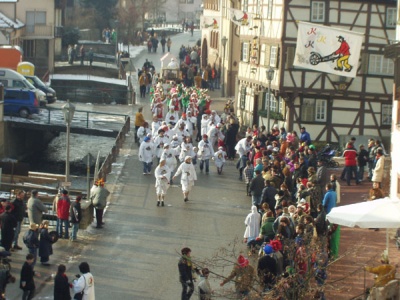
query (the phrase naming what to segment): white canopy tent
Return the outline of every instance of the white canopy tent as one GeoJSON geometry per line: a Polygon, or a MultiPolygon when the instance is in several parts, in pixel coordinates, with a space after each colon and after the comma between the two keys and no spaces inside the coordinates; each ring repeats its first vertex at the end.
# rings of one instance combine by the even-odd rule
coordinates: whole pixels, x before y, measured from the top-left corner
{"type": "MultiPolygon", "coordinates": [[[[326,218],[332,223],[349,227],[370,228],[400,228],[400,201],[398,200],[386,198],[342,206],[333,208],[326,218]]],[[[387,253],[389,253],[389,238],[388,231],[386,231],[386,243],[387,253]]]]}

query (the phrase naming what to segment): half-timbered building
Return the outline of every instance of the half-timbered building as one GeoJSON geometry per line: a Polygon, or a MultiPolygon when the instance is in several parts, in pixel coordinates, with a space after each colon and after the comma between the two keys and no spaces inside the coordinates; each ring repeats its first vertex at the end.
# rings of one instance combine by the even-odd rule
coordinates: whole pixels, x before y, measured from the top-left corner
{"type": "Polygon", "coordinates": [[[391,124],[394,64],[392,60],[384,57],[384,48],[395,40],[395,31],[397,19],[396,1],[391,1],[311,0],[243,0],[240,7],[253,16],[250,26],[241,26],[239,36],[241,52],[237,81],[238,85],[237,102],[238,114],[243,125],[247,126],[252,124],[267,125],[268,105],[271,125],[276,124],[283,126],[288,130],[299,130],[302,125],[306,127],[313,140],[337,142],[344,136],[371,136],[379,138],[389,144],[391,124]],[[364,34],[358,68],[356,77],[352,78],[295,67],[294,62],[299,20],[364,34]],[[269,68],[273,68],[272,78],[267,76],[269,68]]]}

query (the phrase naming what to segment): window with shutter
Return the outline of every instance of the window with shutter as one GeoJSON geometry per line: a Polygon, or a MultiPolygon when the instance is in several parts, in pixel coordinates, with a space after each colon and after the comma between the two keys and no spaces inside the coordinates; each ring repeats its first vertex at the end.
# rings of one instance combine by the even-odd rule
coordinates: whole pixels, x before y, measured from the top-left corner
{"type": "Polygon", "coordinates": [[[246,87],[244,86],[243,85],[241,89],[240,100],[240,109],[243,110],[245,109],[245,105],[246,93],[246,87]]]}
{"type": "Polygon", "coordinates": [[[301,108],[301,121],[304,122],[312,122],[314,121],[315,109],[315,99],[304,99],[301,108]]]}
{"type": "Polygon", "coordinates": [[[243,43],[242,46],[242,61],[247,62],[249,61],[249,43],[243,43]]]}
{"type": "Polygon", "coordinates": [[[288,69],[294,68],[293,67],[293,65],[295,53],[295,47],[288,47],[287,49],[286,64],[285,68],[288,69]]]}

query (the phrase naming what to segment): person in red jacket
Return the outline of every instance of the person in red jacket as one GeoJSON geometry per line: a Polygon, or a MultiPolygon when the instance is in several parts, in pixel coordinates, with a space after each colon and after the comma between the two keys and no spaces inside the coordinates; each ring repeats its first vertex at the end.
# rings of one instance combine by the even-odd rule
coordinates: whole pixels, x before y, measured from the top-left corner
{"type": "Polygon", "coordinates": [[[348,186],[352,185],[350,183],[353,173],[357,184],[361,183],[360,182],[357,176],[357,152],[354,148],[354,145],[351,143],[347,143],[346,148],[343,153],[343,157],[345,158],[346,180],[348,186]]]}
{"type": "Polygon", "coordinates": [[[64,189],[63,191],[62,189],[62,195],[58,198],[57,205],[57,232],[60,238],[62,238],[63,234],[63,224],[65,228],[65,234],[64,238],[67,239],[69,238],[69,218],[70,202],[71,204],[70,199],[68,195],[68,191],[64,189]]]}

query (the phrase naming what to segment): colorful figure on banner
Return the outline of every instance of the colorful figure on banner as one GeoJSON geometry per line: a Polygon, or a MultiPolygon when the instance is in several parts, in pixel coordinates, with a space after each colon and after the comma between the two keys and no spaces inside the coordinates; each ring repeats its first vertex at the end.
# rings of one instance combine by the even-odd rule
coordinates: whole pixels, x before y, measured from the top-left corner
{"type": "Polygon", "coordinates": [[[205,29],[206,28],[213,27],[213,29],[217,29],[219,28],[218,23],[216,19],[213,19],[213,22],[209,24],[204,24],[205,29]]]}
{"type": "MultiPolygon", "coordinates": [[[[343,36],[338,36],[338,40],[341,44],[339,48],[331,54],[326,56],[322,56],[316,52],[311,52],[310,55],[309,61],[311,65],[317,65],[322,62],[334,61],[337,60],[335,69],[333,70],[340,71],[350,72],[353,68],[348,62],[350,55],[350,46],[345,40],[343,36]]],[[[310,44],[304,46],[307,48],[310,44]]]]}
{"type": "Polygon", "coordinates": [[[350,56],[350,47],[348,43],[345,40],[343,36],[338,36],[338,40],[341,44],[339,48],[333,53],[340,56],[339,57],[337,61],[337,65],[334,69],[339,71],[343,71],[343,67],[345,68],[344,70],[345,72],[349,72],[352,70],[352,66],[348,63],[348,60],[350,56]]]}

